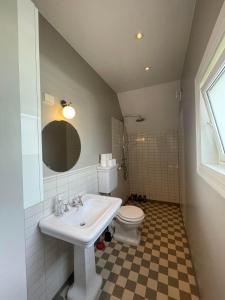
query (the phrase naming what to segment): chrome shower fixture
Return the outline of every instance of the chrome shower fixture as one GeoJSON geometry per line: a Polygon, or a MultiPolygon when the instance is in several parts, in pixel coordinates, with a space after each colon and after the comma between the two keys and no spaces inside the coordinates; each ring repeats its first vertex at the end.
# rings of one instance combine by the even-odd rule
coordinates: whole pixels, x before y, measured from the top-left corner
{"type": "Polygon", "coordinates": [[[139,115],[127,115],[123,117],[124,119],[129,118],[136,118],[135,122],[136,121],[137,122],[141,122],[145,121],[145,118],[143,116],[139,115]]]}
{"type": "Polygon", "coordinates": [[[141,122],[145,121],[145,118],[141,116],[137,116],[139,117],[136,119],[136,122],[141,122]]]}

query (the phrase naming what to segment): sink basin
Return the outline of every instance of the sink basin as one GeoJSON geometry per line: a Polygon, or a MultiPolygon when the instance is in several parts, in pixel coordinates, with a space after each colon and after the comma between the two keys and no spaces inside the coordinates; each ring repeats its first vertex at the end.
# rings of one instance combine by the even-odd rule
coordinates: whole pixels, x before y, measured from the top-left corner
{"type": "Polygon", "coordinates": [[[96,240],[99,236],[109,224],[115,215],[120,206],[122,202],[121,199],[112,197],[102,196],[91,194],[87,194],[82,197],[83,205],[78,207],[73,208],[62,216],[56,216],[52,214],[46,218],[42,219],[39,224],[41,231],[46,234],[73,244],[76,245],[87,247],[91,246],[96,240]]]}
{"type": "Polygon", "coordinates": [[[122,200],[118,198],[91,194],[87,194],[82,197],[83,206],[73,208],[62,216],[51,215],[41,220],[39,224],[42,233],[46,234],[73,244],[74,246],[74,269],[75,281],[73,287],[68,291],[67,299],[72,300],[76,299],[83,300],[94,300],[101,285],[102,280],[100,276],[96,274],[95,266],[94,243],[107,226],[109,225],[116,214],[121,205],[122,200]]]}

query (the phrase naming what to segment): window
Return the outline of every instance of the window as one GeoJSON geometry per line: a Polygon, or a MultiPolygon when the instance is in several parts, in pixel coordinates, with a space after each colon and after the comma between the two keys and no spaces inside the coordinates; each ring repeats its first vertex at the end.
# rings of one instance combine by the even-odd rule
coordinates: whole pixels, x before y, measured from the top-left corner
{"type": "Polygon", "coordinates": [[[211,83],[209,75],[209,80],[207,80],[203,87],[201,91],[203,95],[208,113],[209,114],[210,124],[212,126],[214,133],[216,143],[219,154],[219,161],[225,162],[225,67],[223,66],[219,72],[213,77],[213,81],[211,83]]]}
{"type": "Polygon", "coordinates": [[[225,28],[225,4],[214,28],[198,71],[195,80],[195,94],[196,116],[196,141],[197,163],[197,173],[213,188],[225,198],[225,28]]]}

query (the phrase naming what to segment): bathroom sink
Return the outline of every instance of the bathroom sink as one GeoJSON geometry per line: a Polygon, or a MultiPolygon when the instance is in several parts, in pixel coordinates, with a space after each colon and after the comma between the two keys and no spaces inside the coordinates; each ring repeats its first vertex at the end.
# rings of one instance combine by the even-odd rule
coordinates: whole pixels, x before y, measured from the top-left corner
{"type": "Polygon", "coordinates": [[[82,197],[83,206],[76,207],[67,212],[62,216],[51,215],[41,220],[39,225],[42,232],[53,237],[57,238],[76,245],[87,247],[91,246],[96,240],[99,236],[109,224],[115,215],[120,206],[122,202],[121,199],[112,197],[103,196],[91,194],[87,194],[82,197]]]}
{"type": "Polygon", "coordinates": [[[116,198],[91,194],[87,194],[82,197],[83,206],[73,208],[62,216],[51,215],[41,220],[39,224],[40,228],[43,233],[70,243],[74,244],[74,284],[69,290],[67,296],[67,300],[95,300],[102,283],[102,279],[100,275],[96,274],[95,262],[94,243],[104,230],[110,223],[120,207],[123,200],[116,198]]]}

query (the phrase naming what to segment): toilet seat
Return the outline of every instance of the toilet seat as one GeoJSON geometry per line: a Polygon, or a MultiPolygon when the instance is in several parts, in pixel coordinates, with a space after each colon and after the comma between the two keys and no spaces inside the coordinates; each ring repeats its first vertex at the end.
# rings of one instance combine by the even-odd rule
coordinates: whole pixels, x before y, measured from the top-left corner
{"type": "Polygon", "coordinates": [[[135,206],[127,205],[128,206],[123,206],[118,210],[115,223],[115,228],[114,239],[120,242],[125,243],[136,246],[140,244],[140,234],[139,230],[138,230],[141,223],[142,223],[145,216],[143,210],[135,206]]]}
{"type": "Polygon", "coordinates": [[[134,224],[142,222],[142,221],[144,218],[144,214],[143,210],[135,206],[128,205],[126,206],[122,206],[119,210],[117,214],[117,218],[122,222],[128,224],[134,224]]]}
{"type": "Polygon", "coordinates": [[[143,219],[143,218],[137,221],[129,221],[122,219],[118,216],[117,215],[117,220],[124,224],[133,225],[137,225],[141,223],[142,223],[143,219]]]}

